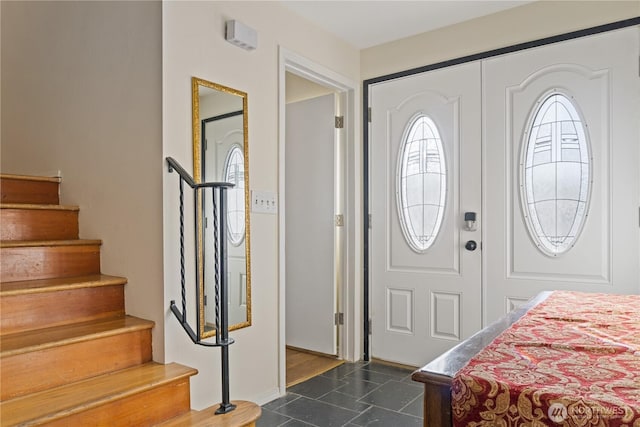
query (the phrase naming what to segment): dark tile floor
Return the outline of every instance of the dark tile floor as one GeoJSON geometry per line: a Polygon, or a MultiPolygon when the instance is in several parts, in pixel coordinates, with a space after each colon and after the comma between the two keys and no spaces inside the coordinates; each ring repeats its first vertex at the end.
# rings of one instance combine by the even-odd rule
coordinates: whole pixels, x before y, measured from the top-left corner
{"type": "Polygon", "coordinates": [[[257,427],[269,427],[284,426],[288,427],[305,426],[332,427],[347,426],[418,427],[422,425],[422,417],[423,389],[422,385],[411,380],[412,371],[373,362],[359,362],[357,363],[346,363],[321,375],[289,388],[285,396],[262,406],[262,415],[257,423],[257,427]]]}

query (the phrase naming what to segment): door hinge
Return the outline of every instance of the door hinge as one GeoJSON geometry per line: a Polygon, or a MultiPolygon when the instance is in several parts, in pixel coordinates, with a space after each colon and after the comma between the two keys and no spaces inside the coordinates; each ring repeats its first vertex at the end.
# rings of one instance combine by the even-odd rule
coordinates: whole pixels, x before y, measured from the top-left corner
{"type": "Polygon", "coordinates": [[[368,228],[371,229],[372,227],[372,215],[370,214],[368,214],[368,228]]]}
{"type": "Polygon", "coordinates": [[[368,334],[371,335],[372,335],[372,321],[370,318],[368,321],[368,334]]]}
{"type": "Polygon", "coordinates": [[[344,116],[335,116],[335,127],[336,129],[340,129],[344,128],[344,116]]]}
{"type": "Polygon", "coordinates": [[[338,214],[336,215],[335,216],[335,226],[340,227],[344,226],[344,218],[343,214],[338,214]]]}
{"type": "Polygon", "coordinates": [[[206,151],[208,148],[207,139],[205,139],[204,142],[204,150],[206,151]]]}
{"type": "Polygon", "coordinates": [[[372,120],[372,111],[371,107],[368,107],[367,114],[369,124],[372,120]]]}
{"type": "Polygon", "coordinates": [[[344,325],[344,313],[335,313],[334,316],[334,324],[337,325],[344,325]]]}
{"type": "Polygon", "coordinates": [[[207,304],[207,295],[204,295],[204,302],[203,300],[205,307],[207,304]]]}
{"type": "Polygon", "coordinates": [[[206,216],[204,219],[204,224],[205,228],[208,228],[208,219],[206,216]]]}

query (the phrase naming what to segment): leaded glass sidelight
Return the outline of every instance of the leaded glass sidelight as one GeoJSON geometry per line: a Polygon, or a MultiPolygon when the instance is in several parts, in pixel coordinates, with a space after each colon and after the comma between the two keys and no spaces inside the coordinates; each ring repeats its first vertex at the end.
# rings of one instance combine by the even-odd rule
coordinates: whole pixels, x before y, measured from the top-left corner
{"type": "Polygon", "coordinates": [[[521,166],[521,187],[524,213],[529,232],[541,251],[548,255],[555,256],[565,253],[574,246],[585,222],[587,215],[591,181],[591,162],[587,131],[576,104],[569,97],[559,92],[554,92],[542,98],[532,113],[523,140],[526,145],[521,166]]]}
{"type": "Polygon", "coordinates": [[[398,210],[404,236],[410,247],[417,252],[422,252],[428,249],[434,242],[440,230],[443,221],[447,189],[447,171],[442,140],[434,121],[425,115],[420,115],[407,124],[400,147],[397,175],[398,210]]]}
{"type": "Polygon", "coordinates": [[[244,238],[245,228],[245,214],[244,181],[244,156],[242,150],[239,145],[234,145],[229,151],[225,162],[224,171],[224,182],[233,183],[235,186],[227,191],[227,224],[229,241],[232,245],[237,246],[241,244],[244,238]]]}

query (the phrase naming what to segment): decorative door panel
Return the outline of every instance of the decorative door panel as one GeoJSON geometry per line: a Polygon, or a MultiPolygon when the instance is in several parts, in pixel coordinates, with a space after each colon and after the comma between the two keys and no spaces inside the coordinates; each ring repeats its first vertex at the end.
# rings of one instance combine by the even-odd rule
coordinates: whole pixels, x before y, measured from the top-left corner
{"type": "Polygon", "coordinates": [[[512,225],[512,232],[507,234],[507,278],[586,281],[605,283],[609,281],[611,267],[609,258],[610,234],[609,199],[605,196],[611,182],[609,160],[611,146],[608,134],[610,124],[609,73],[590,70],[581,66],[560,64],[548,66],[536,72],[519,85],[506,88],[506,110],[510,111],[505,124],[507,138],[513,143],[505,145],[508,162],[508,223],[512,225]],[[550,107],[560,112],[552,112],[558,120],[542,125],[550,135],[539,135],[539,142],[529,141],[528,134],[532,132],[532,116],[544,102],[539,102],[555,94],[570,99],[580,110],[577,117],[572,117],[559,106],[550,107]],[[536,204],[545,238],[539,243],[532,227],[528,225],[529,217],[536,216],[536,204]],[[528,142],[536,146],[539,164],[527,168],[525,161],[528,142]],[[574,140],[585,140],[587,157],[583,162],[572,151],[581,152],[579,148],[564,148],[580,145],[574,140]],[[587,187],[587,197],[581,200],[580,186],[587,187]],[[525,181],[528,173],[533,177],[534,184],[525,181]],[[533,197],[526,201],[527,185],[533,197]],[[584,224],[572,234],[572,227],[580,223],[584,224]],[[545,244],[562,252],[551,252],[545,244]],[[580,135],[582,126],[586,130],[580,135]]]}
{"type": "Polygon", "coordinates": [[[459,162],[459,130],[453,128],[459,121],[459,98],[448,98],[436,92],[425,91],[402,101],[397,107],[387,112],[387,128],[392,136],[386,140],[386,165],[387,177],[386,204],[389,232],[389,242],[386,259],[389,271],[412,271],[433,272],[459,275],[460,263],[458,246],[459,232],[454,216],[459,210],[459,194],[452,192],[458,185],[460,169],[459,162]],[[425,120],[426,130],[411,129],[425,120]],[[420,166],[421,156],[430,158],[420,166]],[[426,251],[431,256],[425,257],[426,251]],[[406,139],[406,147],[402,147],[406,139]],[[412,230],[411,235],[406,229],[412,230]]]}

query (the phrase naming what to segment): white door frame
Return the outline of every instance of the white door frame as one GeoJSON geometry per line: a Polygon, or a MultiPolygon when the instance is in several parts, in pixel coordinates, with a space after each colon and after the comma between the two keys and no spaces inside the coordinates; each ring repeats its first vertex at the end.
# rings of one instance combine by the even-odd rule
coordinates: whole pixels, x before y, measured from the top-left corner
{"type": "Polygon", "coordinates": [[[355,148],[356,130],[354,120],[356,116],[356,82],[349,79],[292,51],[280,46],[279,53],[278,126],[279,130],[278,157],[278,193],[279,229],[278,233],[279,283],[279,304],[278,308],[279,326],[278,336],[279,388],[280,395],[286,394],[286,329],[285,314],[286,295],[285,198],[285,156],[286,90],[285,77],[287,71],[338,92],[345,100],[345,110],[339,113],[344,116],[344,125],[346,140],[345,224],[344,228],[345,240],[343,284],[339,298],[344,315],[344,323],[339,335],[339,357],[348,361],[358,360],[361,352],[362,306],[360,293],[362,280],[361,231],[362,210],[361,165],[362,161],[360,151],[355,148]]]}

